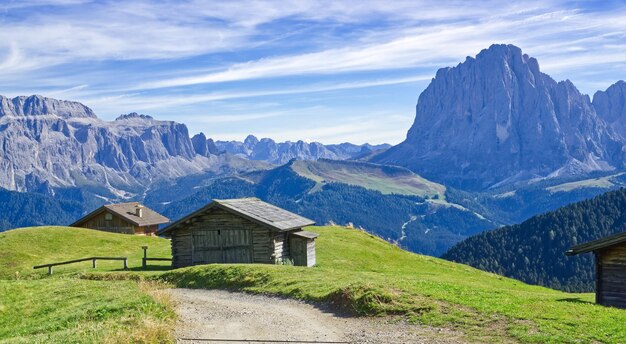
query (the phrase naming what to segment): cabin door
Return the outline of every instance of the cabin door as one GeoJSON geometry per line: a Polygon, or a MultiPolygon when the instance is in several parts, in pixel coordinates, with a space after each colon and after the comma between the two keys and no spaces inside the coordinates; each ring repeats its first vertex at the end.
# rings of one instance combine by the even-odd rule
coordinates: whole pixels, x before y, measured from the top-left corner
{"type": "Polygon", "coordinates": [[[193,241],[192,239],[193,248],[192,261],[194,265],[201,264],[224,263],[252,263],[252,255],[251,230],[197,230],[193,232],[193,241]]]}
{"type": "Polygon", "coordinates": [[[306,266],[307,264],[306,260],[307,254],[307,247],[306,240],[302,238],[298,237],[291,236],[289,244],[290,244],[290,248],[291,258],[295,266],[306,266]]]}

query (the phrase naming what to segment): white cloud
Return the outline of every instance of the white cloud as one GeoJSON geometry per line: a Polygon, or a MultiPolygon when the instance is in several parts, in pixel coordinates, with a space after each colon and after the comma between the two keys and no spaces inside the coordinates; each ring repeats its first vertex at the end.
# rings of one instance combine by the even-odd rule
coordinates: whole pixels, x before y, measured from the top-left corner
{"type": "MultiPolygon", "coordinates": [[[[140,93],[134,93],[116,97],[116,107],[131,108],[137,110],[162,109],[176,106],[210,102],[215,101],[272,96],[300,94],[366,88],[411,83],[430,79],[430,76],[417,76],[412,77],[385,79],[378,79],[340,83],[328,84],[315,84],[297,87],[285,87],[280,89],[270,90],[272,89],[244,91],[224,92],[215,92],[203,94],[178,95],[166,96],[145,96],[140,93]]],[[[113,99],[110,97],[103,97],[99,98],[83,98],[82,101],[91,105],[98,105],[108,103],[113,99]]]]}
{"type": "Polygon", "coordinates": [[[617,18],[623,18],[626,12],[622,10],[606,13],[582,13],[575,9],[544,12],[535,9],[523,12],[511,7],[509,13],[499,13],[472,21],[465,21],[399,29],[395,26],[384,33],[377,32],[350,45],[303,54],[261,58],[243,63],[233,64],[221,71],[145,82],[132,87],[138,89],[152,89],[259,79],[319,74],[328,74],[424,67],[443,66],[460,60],[467,55],[472,55],[494,43],[515,43],[538,57],[545,56],[548,61],[545,65],[551,68],[567,69],[585,63],[592,64],[596,63],[616,62],[626,54],[626,45],[622,43],[625,37],[626,24],[617,18]],[[596,60],[584,56],[591,51],[596,60]],[[614,30],[607,34],[607,26],[614,30]],[[613,47],[606,47],[612,41],[613,47]],[[608,49],[600,52],[598,48],[608,49]]]}

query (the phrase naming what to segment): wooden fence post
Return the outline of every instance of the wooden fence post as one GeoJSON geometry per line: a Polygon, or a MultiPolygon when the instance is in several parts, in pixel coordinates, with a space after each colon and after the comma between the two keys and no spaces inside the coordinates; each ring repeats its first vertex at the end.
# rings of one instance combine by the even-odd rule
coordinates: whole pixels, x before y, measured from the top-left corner
{"type": "Polygon", "coordinates": [[[124,270],[126,271],[128,269],[127,258],[124,258],[124,270]]]}
{"type": "Polygon", "coordinates": [[[142,246],[143,252],[144,253],[142,261],[142,266],[143,270],[146,270],[147,268],[147,252],[148,246],[142,246]]]}
{"type": "Polygon", "coordinates": [[[53,271],[53,267],[51,266],[49,266],[48,269],[48,275],[52,275],[53,271]]]}
{"type": "Polygon", "coordinates": [[[92,261],[93,268],[96,269],[97,265],[96,264],[96,259],[95,257],[92,261]]]}

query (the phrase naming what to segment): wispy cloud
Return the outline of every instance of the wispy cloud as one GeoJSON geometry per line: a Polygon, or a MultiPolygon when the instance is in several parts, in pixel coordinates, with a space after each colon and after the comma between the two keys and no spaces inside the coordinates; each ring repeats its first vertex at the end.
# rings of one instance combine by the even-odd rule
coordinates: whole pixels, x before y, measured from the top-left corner
{"type": "MultiPolygon", "coordinates": [[[[118,98],[124,105],[130,108],[145,110],[158,108],[162,108],[208,102],[226,100],[298,94],[367,88],[410,83],[432,79],[431,76],[416,76],[414,77],[409,77],[385,79],[380,79],[339,83],[314,84],[302,86],[286,87],[278,89],[266,89],[246,91],[216,92],[201,94],[178,95],[172,96],[144,96],[140,93],[129,94],[118,98]]],[[[102,98],[92,98],[83,100],[88,103],[95,105],[111,101],[111,97],[104,97],[102,98]]]]}
{"type": "Polygon", "coordinates": [[[0,94],[36,93],[84,101],[106,118],[129,111],[151,111],[179,121],[193,121],[199,130],[228,133],[240,130],[280,135],[286,131],[299,135],[331,138],[359,136],[350,127],[363,131],[363,136],[390,136],[392,130],[400,140],[410,124],[414,105],[420,90],[440,67],[454,65],[494,43],[513,43],[539,59],[542,70],[559,78],[571,78],[583,91],[590,92],[611,77],[626,79],[623,64],[626,59],[626,6],[619,3],[596,4],[563,0],[512,2],[495,1],[363,0],[356,7],[353,1],[321,0],[156,1],[27,0],[0,2],[0,94]],[[356,121],[340,123],[347,116],[359,110],[365,117],[384,108],[405,117],[403,127],[381,126],[386,119],[370,120],[371,126],[356,121]],[[328,108],[326,134],[313,131],[307,119],[293,118],[314,106],[316,101],[328,108]],[[267,111],[259,113],[258,104],[273,103],[267,111]]]}

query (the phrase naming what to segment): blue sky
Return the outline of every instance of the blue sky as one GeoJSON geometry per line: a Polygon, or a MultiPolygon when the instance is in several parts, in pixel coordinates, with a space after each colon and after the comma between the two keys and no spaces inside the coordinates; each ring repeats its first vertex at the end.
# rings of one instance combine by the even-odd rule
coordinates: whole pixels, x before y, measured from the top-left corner
{"type": "Polygon", "coordinates": [[[344,142],[397,143],[403,140],[414,118],[414,109],[419,93],[426,87],[438,68],[455,65],[494,43],[512,43],[538,59],[542,70],[558,80],[571,79],[583,93],[590,94],[626,77],[626,4],[621,2],[541,1],[326,1],[290,0],[272,1],[164,1],[0,0],[0,94],[8,96],[39,94],[56,98],[80,101],[89,106],[103,119],[112,120],[120,114],[134,111],[187,124],[192,133],[202,132],[216,139],[243,139],[248,133],[280,140],[305,140],[332,143],[344,142]]]}

